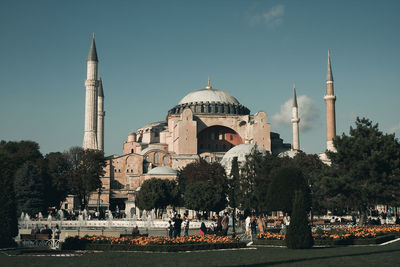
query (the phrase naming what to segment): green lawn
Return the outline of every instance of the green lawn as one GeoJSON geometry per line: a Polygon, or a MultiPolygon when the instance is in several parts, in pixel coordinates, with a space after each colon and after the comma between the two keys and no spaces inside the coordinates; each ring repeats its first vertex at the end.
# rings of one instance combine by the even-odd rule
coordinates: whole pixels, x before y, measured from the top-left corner
{"type": "Polygon", "coordinates": [[[291,250],[284,248],[274,248],[258,247],[254,250],[228,251],[209,251],[166,253],[122,252],[111,252],[89,253],[85,255],[77,257],[42,257],[20,256],[8,256],[0,252],[0,266],[85,266],[148,266],[152,267],[157,266],[258,266],[273,265],[278,266],[282,265],[289,266],[398,266],[400,263],[400,242],[396,242],[391,244],[383,246],[351,247],[321,248],[316,248],[309,250],[291,250]]]}

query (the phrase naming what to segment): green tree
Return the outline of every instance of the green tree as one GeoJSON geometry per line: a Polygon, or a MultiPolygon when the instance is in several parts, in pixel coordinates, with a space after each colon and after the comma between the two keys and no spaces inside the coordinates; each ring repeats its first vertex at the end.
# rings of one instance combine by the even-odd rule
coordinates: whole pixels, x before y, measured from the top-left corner
{"type": "Polygon", "coordinates": [[[218,212],[226,208],[227,202],[226,197],[226,193],[222,186],[216,186],[209,182],[194,182],[186,185],[184,193],[184,204],[186,208],[198,211],[204,211],[208,212],[213,211],[218,212]]]}
{"type": "Polygon", "coordinates": [[[13,181],[12,177],[13,171],[10,167],[10,158],[3,154],[0,154],[0,247],[9,247],[14,245],[14,241],[13,239],[18,233],[18,226],[16,208],[15,198],[13,185],[13,181]]]}
{"type": "Polygon", "coordinates": [[[141,186],[140,190],[136,196],[136,204],[139,209],[146,210],[150,210],[155,209],[155,214],[158,214],[157,210],[161,209],[165,209],[169,205],[174,205],[176,200],[177,192],[177,186],[175,181],[166,180],[162,179],[153,178],[148,180],[145,180],[141,186]]]}
{"type": "Polygon", "coordinates": [[[313,247],[314,241],[312,236],[311,227],[309,226],[307,212],[310,208],[307,203],[308,203],[306,193],[300,190],[296,190],[295,193],[290,222],[285,238],[286,246],[292,249],[305,249],[313,247]]]}
{"type": "Polygon", "coordinates": [[[66,153],[54,152],[55,153],[50,153],[45,156],[46,180],[45,178],[46,191],[46,195],[48,206],[53,207],[59,208],[62,201],[64,201],[66,197],[71,190],[68,184],[68,176],[71,169],[71,165],[69,161],[66,153]]]}
{"type": "Polygon", "coordinates": [[[66,178],[70,187],[72,192],[77,196],[81,209],[82,210],[87,208],[88,203],[91,192],[97,189],[101,188],[102,184],[100,178],[104,173],[104,168],[106,164],[103,152],[98,150],[84,149],[80,147],[72,147],[66,154],[71,169],[68,173],[66,178]]]}
{"type": "Polygon", "coordinates": [[[325,185],[326,184],[320,181],[325,181],[326,177],[330,178],[334,176],[334,174],[331,170],[331,168],[323,163],[316,154],[308,154],[301,152],[296,154],[292,161],[293,165],[300,170],[303,174],[307,184],[309,185],[312,198],[312,214],[316,213],[323,214],[325,213],[327,209],[332,210],[330,204],[334,200],[331,198],[328,199],[327,191],[325,185]]]}
{"type": "Polygon", "coordinates": [[[24,163],[28,161],[32,162],[36,164],[43,159],[43,157],[39,150],[39,146],[36,142],[30,141],[21,141],[17,142],[11,141],[7,142],[3,140],[0,143],[0,153],[8,157],[8,164],[9,168],[12,172],[12,178],[15,173],[24,163]]]}
{"type": "Polygon", "coordinates": [[[378,124],[373,124],[369,119],[363,118],[357,118],[355,124],[355,128],[350,127],[349,135],[344,135],[335,137],[333,142],[337,152],[327,152],[328,157],[331,159],[333,168],[338,172],[339,180],[335,185],[340,184],[335,187],[337,195],[341,194],[348,204],[354,209],[358,210],[362,216],[360,223],[365,222],[365,214],[366,210],[378,204],[394,204],[399,203],[400,195],[400,170],[400,145],[394,134],[385,134],[379,130],[378,124]]]}
{"type": "Polygon", "coordinates": [[[246,157],[246,161],[242,164],[241,170],[238,202],[242,210],[254,211],[257,213],[265,213],[268,209],[268,196],[266,193],[268,191],[275,173],[283,166],[287,166],[291,163],[291,159],[287,157],[281,158],[275,155],[268,153],[264,155],[256,150],[246,157]]]}
{"type": "Polygon", "coordinates": [[[305,180],[303,175],[301,171],[297,168],[288,166],[290,167],[282,167],[273,175],[273,179],[270,185],[267,196],[267,201],[268,209],[274,211],[283,211],[291,214],[293,205],[293,200],[294,194],[296,190],[300,190],[304,193],[308,208],[312,207],[311,206],[311,199],[309,186],[305,180]]]}
{"type": "Polygon", "coordinates": [[[32,216],[37,213],[41,212],[43,213],[47,211],[47,207],[45,199],[45,187],[40,169],[37,166],[30,162],[25,162],[20,169],[18,169],[15,175],[14,186],[15,193],[17,206],[17,213],[20,214],[23,212],[27,213],[32,216]]]}
{"type": "Polygon", "coordinates": [[[178,172],[178,180],[179,190],[183,195],[183,199],[185,207],[198,211],[219,211],[225,208],[227,203],[227,186],[228,182],[225,171],[221,164],[217,163],[218,162],[209,163],[201,159],[201,160],[188,164],[182,170],[178,172]],[[211,191],[215,192],[212,195],[211,191]]]}

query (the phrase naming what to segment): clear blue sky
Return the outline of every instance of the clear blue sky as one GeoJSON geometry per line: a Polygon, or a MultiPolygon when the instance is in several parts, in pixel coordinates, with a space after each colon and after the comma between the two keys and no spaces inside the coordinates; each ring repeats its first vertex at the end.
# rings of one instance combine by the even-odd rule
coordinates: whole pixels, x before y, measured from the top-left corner
{"type": "Polygon", "coordinates": [[[400,95],[400,58],[399,54],[400,34],[400,1],[244,1],[240,0],[192,1],[17,1],[1,0],[0,8],[0,140],[33,140],[39,143],[43,153],[66,150],[72,146],[81,145],[83,140],[86,63],[92,34],[95,31],[100,70],[103,80],[105,99],[105,154],[122,154],[122,144],[129,133],[150,122],[164,120],[169,109],[188,93],[205,86],[210,75],[213,87],[229,92],[254,113],[262,109],[267,113],[272,131],[279,132],[286,142],[291,142],[291,127],[282,123],[281,106],[292,96],[292,84],[296,83],[297,92],[304,100],[303,112],[307,126],[300,132],[301,148],[310,154],[325,150],[325,107],[324,103],[327,51],[331,50],[335,86],[337,117],[337,133],[347,132],[357,116],[365,116],[380,124],[382,131],[400,133],[399,103],[400,95]]]}

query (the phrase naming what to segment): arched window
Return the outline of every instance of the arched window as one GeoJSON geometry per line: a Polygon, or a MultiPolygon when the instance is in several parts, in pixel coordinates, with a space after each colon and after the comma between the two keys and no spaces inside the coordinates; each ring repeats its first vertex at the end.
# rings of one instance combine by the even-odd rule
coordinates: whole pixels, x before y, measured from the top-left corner
{"type": "Polygon", "coordinates": [[[159,154],[160,153],[156,152],[154,154],[154,162],[155,164],[159,164],[159,154]]]}
{"type": "Polygon", "coordinates": [[[168,158],[169,157],[165,156],[163,158],[163,164],[166,165],[168,164],[168,158]]]}

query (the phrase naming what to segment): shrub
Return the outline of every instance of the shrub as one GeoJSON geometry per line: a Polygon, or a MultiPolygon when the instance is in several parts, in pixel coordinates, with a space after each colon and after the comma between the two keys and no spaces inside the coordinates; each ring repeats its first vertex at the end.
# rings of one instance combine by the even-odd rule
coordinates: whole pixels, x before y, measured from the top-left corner
{"type": "Polygon", "coordinates": [[[61,243],[61,250],[85,250],[87,245],[91,242],[85,238],[86,237],[82,238],[76,236],[76,237],[67,237],[63,243],[61,243]]]}

